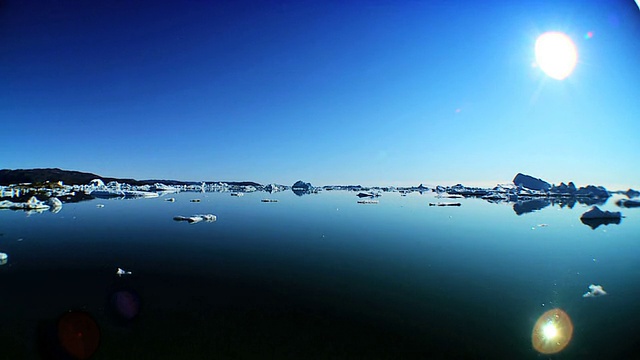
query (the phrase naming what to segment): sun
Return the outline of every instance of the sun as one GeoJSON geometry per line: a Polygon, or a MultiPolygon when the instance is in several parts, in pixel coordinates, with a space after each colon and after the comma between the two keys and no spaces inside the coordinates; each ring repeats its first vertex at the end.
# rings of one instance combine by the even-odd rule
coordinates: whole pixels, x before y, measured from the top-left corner
{"type": "Polygon", "coordinates": [[[537,65],[550,77],[558,80],[562,80],[569,76],[573,71],[576,65],[578,56],[576,47],[572,40],[565,34],[560,32],[546,32],[538,37],[535,44],[535,53],[537,65]]]}

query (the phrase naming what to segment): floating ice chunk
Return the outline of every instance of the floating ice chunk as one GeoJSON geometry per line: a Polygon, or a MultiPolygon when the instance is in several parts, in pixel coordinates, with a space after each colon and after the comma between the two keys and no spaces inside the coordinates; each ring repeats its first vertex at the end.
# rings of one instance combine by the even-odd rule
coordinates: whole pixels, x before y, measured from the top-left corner
{"type": "Polygon", "coordinates": [[[116,274],[119,276],[125,275],[129,275],[133,273],[131,271],[127,271],[121,268],[117,268],[117,270],[116,274]]]}
{"type": "Polygon", "coordinates": [[[196,215],[197,217],[201,217],[204,221],[209,222],[213,222],[217,220],[217,219],[216,215],[210,214],[203,214],[201,215],[196,215]]]}
{"type": "Polygon", "coordinates": [[[217,219],[216,215],[210,214],[200,214],[198,215],[194,215],[189,217],[181,216],[175,216],[172,220],[179,221],[186,221],[190,223],[197,223],[202,221],[209,222],[213,222],[217,220],[217,219]]]}
{"type": "Polygon", "coordinates": [[[0,265],[3,265],[7,263],[8,259],[8,255],[5,253],[0,253],[0,265]]]}
{"type": "Polygon", "coordinates": [[[63,203],[56,197],[51,197],[47,200],[46,204],[53,208],[57,208],[62,207],[63,203]]]}
{"type": "Polygon", "coordinates": [[[99,208],[103,208],[104,206],[104,204],[97,204],[96,207],[99,208]]]}
{"type": "Polygon", "coordinates": [[[380,202],[377,200],[358,200],[357,203],[362,204],[377,204],[380,202]]]}
{"type": "Polygon", "coordinates": [[[595,297],[607,295],[607,292],[603,290],[603,289],[601,285],[597,285],[591,284],[589,287],[590,291],[584,294],[583,293],[583,297],[595,297]]]}
{"type": "Polygon", "coordinates": [[[171,197],[173,198],[168,198],[164,200],[170,202],[174,202],[176,201],[175,198],[171,197]]]}
{"type": "Polygon", "coordinates": [[[203,220],[204,220],[204,218],[199,216],[191,216],[193,217],[188,217],[187,220],[190,223],[197,223],[203,220]]]}
{"type": "Polygon", "coordinates": [[[441,206],[439,207],[446,206],[461,206],[461,203],[442,202],[441,202],[437,203],[429,203],[429,206],[441,206]]]}

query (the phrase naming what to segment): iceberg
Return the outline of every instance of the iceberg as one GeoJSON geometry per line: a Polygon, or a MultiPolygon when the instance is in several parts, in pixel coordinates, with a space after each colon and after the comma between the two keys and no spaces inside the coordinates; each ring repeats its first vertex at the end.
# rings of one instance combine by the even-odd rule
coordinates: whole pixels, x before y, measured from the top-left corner
{"type": "Polygon", "coordinates": [[[551,189],[551,185],[547,182],[541,179],[520,173],[519,173],[514,177],[513,183],[517,186],[521,186],[528,189],[535,190],[543,191],[547,191],[551,189]]]}
{"type": "Polygon", "coordinates": [[[593,206],[590,210],[581,215],[581,219],[620,219],[621,217],[621,213],[617,212],[603,211],[596,206],[593,206]]]}
{"type": "Polygon", "coordinates": [[[298,181],[292,185],[291,189],[296,195],[300,196],[311,193],[313,189],[313,187],[310,183],[306,183],[301,180],[298,181]]]}
{"type": "Polygon", "coordinates": [[[8,261],[8,255],[5,253],[0,253],[0,265],[3,265],[7,263],[8,261]]]}
{"type": "Polygon", "coordinates": [[[584,294],[583,293],[583,297],[597,297],[607,295],[607,293],[603,288],[601,285],[597,285],[591,284],[589,287],[590,291],[584,294]]]}
{"type": "Polygon", "coordinates": [[[50,206],[39,200],[33,195],[27,202],[21,203],[16,203],[6,200],[0,202],[0,209],[24,210],[46,210],[50,208],[50,206]]]}
{"type": "Polygon", "coordinates": [[[622,216],[620,212],[616,212],[604,211],[600,210],[597,206],[593,206],[591,209],[583,214],[580,219],[582,223],[590,227],[594,230],[601,225],[616,224],[620,224],[622,216]]]}

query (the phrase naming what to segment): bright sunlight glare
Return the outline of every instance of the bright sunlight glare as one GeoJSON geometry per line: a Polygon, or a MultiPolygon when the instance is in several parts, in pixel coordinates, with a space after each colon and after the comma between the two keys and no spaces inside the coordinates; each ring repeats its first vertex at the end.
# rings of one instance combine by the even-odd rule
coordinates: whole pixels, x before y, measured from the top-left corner
{"type": "Polygon", "coordinates": [[[555,337],[556,336],[558,332],[556,327],[553,323],[549,323],[543,328],[543,332],[544,336],[548,339],[551,339],[555,337]]]}
{"type": "Polygon", "coordinates": [[[535,54],[537,63],[544,73],[550,77],[558,80],[562,80],[569,76],[573,71],[576,65],[578,56],[576,47],[572,40],[565,34],[560,32],[546,32],[538,37],[535,44],[535,54]]]}
{"type": "Polygon", "coordinates": [[[568,314],[562,310],[556,308],[548,311],[541,315],[536,322],[532,331],[532,344],[535,350],[543,354],[554,354],[562,351],[569,343],[572,337],[573,327],[571,320],[568,314]]]}

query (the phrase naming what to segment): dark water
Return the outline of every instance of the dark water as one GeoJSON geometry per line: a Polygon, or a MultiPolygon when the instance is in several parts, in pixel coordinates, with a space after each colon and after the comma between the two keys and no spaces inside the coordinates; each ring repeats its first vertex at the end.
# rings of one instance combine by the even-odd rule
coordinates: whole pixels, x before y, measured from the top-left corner
{"type": "MultiPolygon", "coordinates": [[[[174,204],[162,198],[131,200],[95,200],[65,205],[60,213],[31,214],[11,211],[0,211],[0,251],[9,254],[8,263],[0,267],[0,335],[1,359],[65,358],[54,343],[61,316],[70,311],[81,311],[93,318],[101,333],[94,359],[255,358],[543,358],[531,346],[531,331],[538,317],[551,308],[561,308],[573,319],[574,335],[566,349],[553,358],[640,358],[640,210],[623,208],[623,222],[591,229],[578,219],[589,207],[578,204],[572,209],[553,206],[518,216],[511,205],[490,203],[477,199],[460,199],[462,207],[430,207],[433,195],[385,193],[378,204],[357,204],[354,192],[327,192],[299,197],[290,192],[268,195],[279,203],[261,203],[264,192],[235,197],[222,193],[178,193],[174,204]],[[217,222],[190,224],[172,221],[174,215],[217,214],[217,222]],[[597,298],[582,298],[591,283],[602,285],[609,295],[597,298]],[[116,267],[132,271],[132,275],[117,277],[116,267]]],[[[612,198],[602,209],[616,210],[612,198]]]]}

